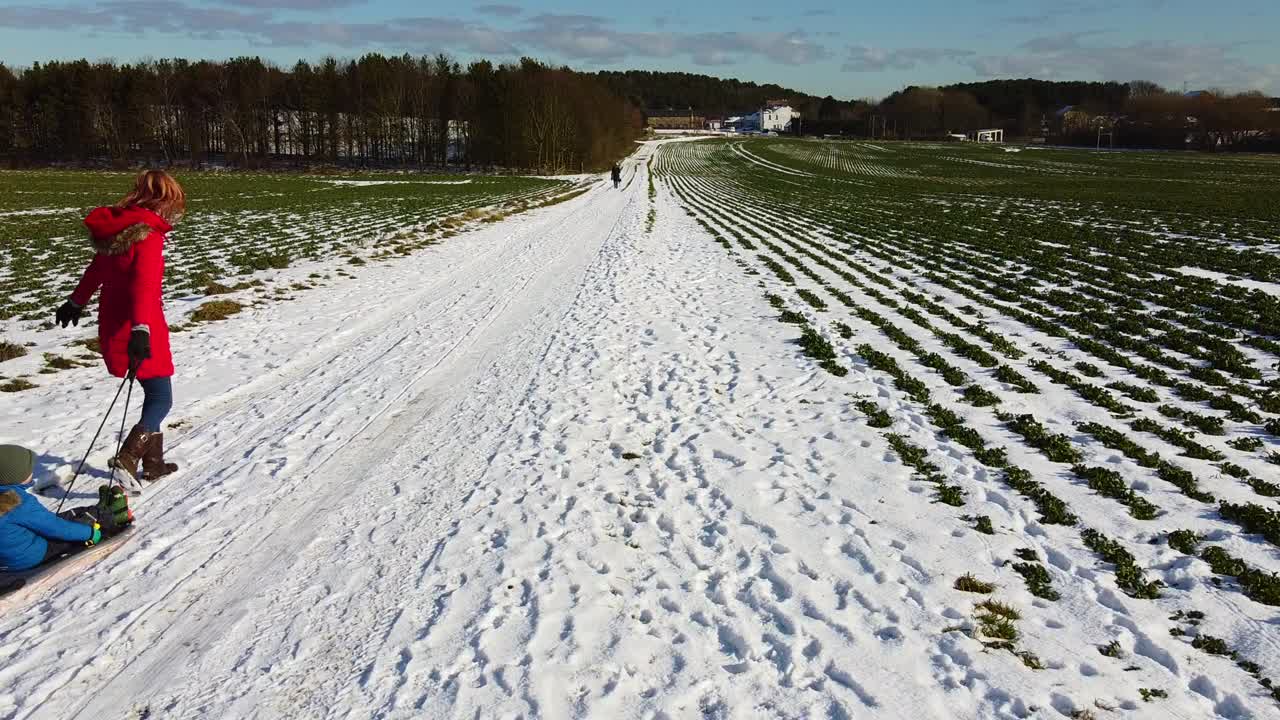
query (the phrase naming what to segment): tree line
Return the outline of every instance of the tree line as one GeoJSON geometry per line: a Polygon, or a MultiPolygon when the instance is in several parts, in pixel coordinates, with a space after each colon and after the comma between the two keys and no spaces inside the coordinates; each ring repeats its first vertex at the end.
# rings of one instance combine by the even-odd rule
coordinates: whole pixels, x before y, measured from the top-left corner
{"type": "Polygon", "coordinates": [[[1001,128],[1011,137],[1044,138],[1050,143],[1179,149],[1280,151],[1280,100],[1255,92],[1232,93],[1219,90],[1205,90],[1188,93],[1171,91],[1149,81],[1117,82],[1052,82],[1033,80],[999,80],[941,87],[910,87],[888,97],[873,110],[882,116],[881,133],[907,139],[937,137],[956,132],[970,132],[982,128],[1001,128]]]}
{"type": "Polygon", "coordinates": [[[71,163],[228,165],[253,168],[326,164],[373,167],[451,167],[572,172],[601,169],[631,151],[643,125],[639,110],[597,76],[526,59],[503,65],[480,59],[464,67],[447,56],[385,56],[375,53],[349,60],[300,61],[286,69],[252,56],[221,61],[166,59],[126,64],[80,61],[37,63],[17,70],[0,63],[0,160],[12,165],[71,163]]]}
{"type": "Polygon", "coordinates": [[[754,111],[771,100],[785,99],[797,105],[822,99],[774,84],[763,84],[690,73],[629,70],[625,71],[601,71],[597,75],[615,91],[639,107],[646,109],[692,109],[703,115],[722,117],[754,111]]]}
{"type": "Polygon", "coordinates": [[[1048,81],[1032,79],[1006,79],[932,87],[909,86],[882,99],[839,100],[831,96],[820,97],[783,87],[686,73],[631,71],[598,74],[617,92],[641,108],[690,108],[701,114],[727,116],[751,112],[769,100],[786,99],[805,119],[795,128],[811,135],[838,135],[892,139],[933,139],[990,128],[1004,130],[1007,138],[1042,138],[1052,143],[1094,145],[1102,129],[1107,143],[1120,147],[1185,148],[1280,151],[1280,100],[1254,92],[1232,93],[1217,91],[1186,93],[1170,91],[1148,81],[1120,82],[1048,81]]]}

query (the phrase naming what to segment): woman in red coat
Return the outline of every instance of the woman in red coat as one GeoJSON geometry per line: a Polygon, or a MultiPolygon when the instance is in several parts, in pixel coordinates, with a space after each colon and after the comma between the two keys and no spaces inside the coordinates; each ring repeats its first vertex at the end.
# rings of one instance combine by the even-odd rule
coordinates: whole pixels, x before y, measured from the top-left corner
{"type": "Polygon", "coordinates": [[[162,308],[163,250],[166,234],[185,211],[185,193],[176,180],[165,171],[151,170],[139,174],[134,189],[115,205],[95,209],[84,219],[95,254],[71,298],[57,310],[57,320],[64,328],[70,323],[77,325],[84,308],[98,289],[102,288],[98,313],[100,350],[110,374],[123,378],[130,374],[138,379],[144,392],[141,419],[132,429],[112,464],[136,479],[156,480],[178,469],[176,465],[165,462],[161,426],[172,405],[171,379],[174,369],[169,346],[168,327],[162,308]],[[142,474],[137,473],[139,460],[142,464],[142,474]]]}

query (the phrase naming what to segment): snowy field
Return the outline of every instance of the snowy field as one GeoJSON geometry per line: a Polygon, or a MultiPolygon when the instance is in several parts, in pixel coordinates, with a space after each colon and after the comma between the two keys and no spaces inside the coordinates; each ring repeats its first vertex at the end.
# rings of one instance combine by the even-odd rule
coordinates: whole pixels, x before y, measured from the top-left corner
{"type": "MultiPolygon", "coordinates": [[[[500,209],[507,214],[566,191],[571,182],[517,177],[412,176],[404,174],[343,176],[209,172],[180,174],[190,196],[188,217],[178,227],[167,250],[169,298],[176,300],[201,296],[214,280],[231,285],[302,263],[316,263],[340,258],[346,262],[408,253],[452,234],[462,222],[500,209]]],[[[127,172],[0,171],[0,280],[7,292],[0,296],[0,320],[45,320],[49,304],[59,302],[78,277],[89,247],[81,221],[91,206],[111,203],[132,186],[133,175],[127,172]]]]}
{"type": "MultiPolygon", "coordinates": [[[[0,618],[0,718],[1280,718],[1280,511],[1280,299],[1276,194],[1251,177],[1280,170],[1263,159],[1170,156],[863,143],[716,139],[648,143],[624,164],[622,191],[597,178],[579,195],[569,183],[518,189],[444,228],[393,214],[357,256],[291,258],[288,268],[214,274],[243,309],[221,322],[185,319],[209,299],[190,287],[169,298],[177,374],[167,447],[182,469],[135,501],[141,533],[83,576],[0,618]],[[378,252],[391,237],[406,251],[378,252]]],[[[0,337],[35,347],[0,370],[36,387],[0,396],[0,442],[21,442],[41,452],[40,481],[66,480],[115,387],[97,365],[39,372],[92,331],[47,329],[16,316],[0,323],[0,337]]],[[[398,193],[427,205],[477,187],[407,182],[316,183],[318,192],[398,193]]],[[[340,228],[354,210],[314,208],[292,228],[340,228]]],[[[56,216],[69,203],[7,207],[0,223],[56,216]]],[[[89,502],[110,450],[102,440],[75,496],[89,502]]]]}

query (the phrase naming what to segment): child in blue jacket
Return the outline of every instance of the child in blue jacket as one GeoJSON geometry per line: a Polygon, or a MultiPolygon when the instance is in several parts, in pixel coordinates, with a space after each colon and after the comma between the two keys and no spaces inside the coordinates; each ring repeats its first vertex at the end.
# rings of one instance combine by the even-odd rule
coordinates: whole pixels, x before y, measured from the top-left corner
{"type": "MultiPolygon", "coordinates": [[[[13,445],[0,445],[0,572],[14,572],[26,570],[101,541],[103,531],[98,517],[101,513],[83,512],[74,519],[68,519],[51,512],[21,486],[32,479],[36,455],[24,447],[13,445]]],[[[108,524],[114,526],[115,516],[107,513],[108,524]]]]}

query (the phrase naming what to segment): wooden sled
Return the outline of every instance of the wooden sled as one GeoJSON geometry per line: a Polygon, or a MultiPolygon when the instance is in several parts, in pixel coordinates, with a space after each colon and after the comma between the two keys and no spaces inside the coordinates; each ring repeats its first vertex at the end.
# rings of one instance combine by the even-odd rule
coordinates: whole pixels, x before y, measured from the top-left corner
{"type": "Polygon", "coordinates": [[[58,560],[25,571],[9,573],[0,573],[0,613],[8,612],[30,606],[54,588],[112,554],[123,545],[137,530],[131,525],[120,532],[104,539],[99,543],[62,557],[58,560]]]}

